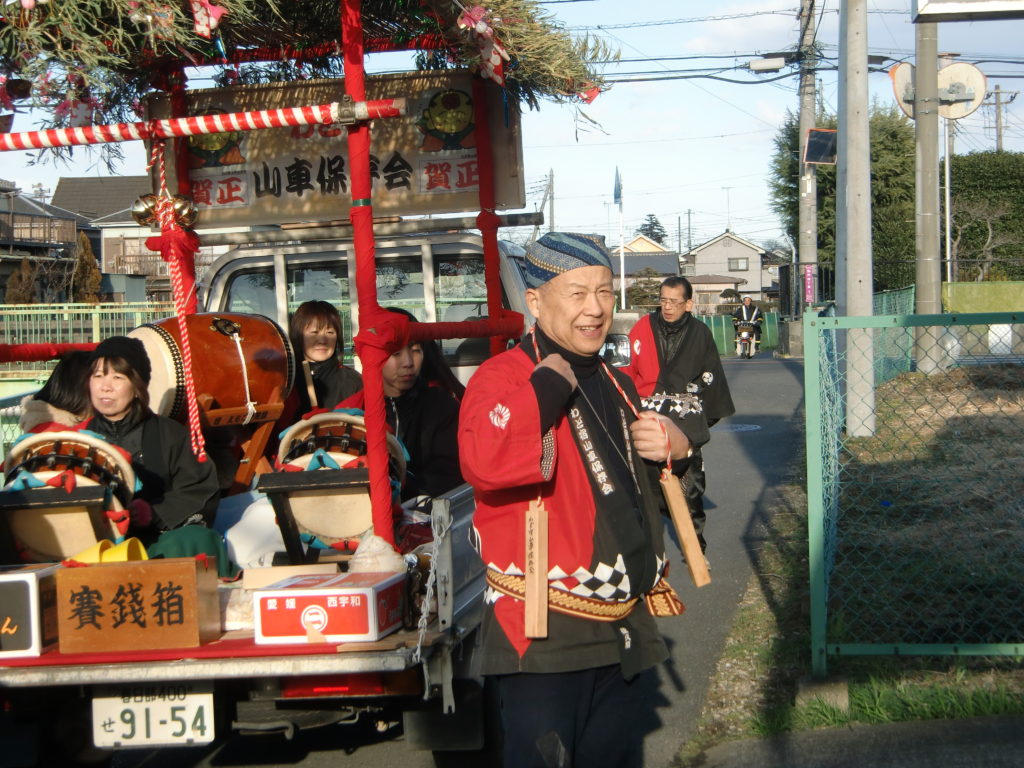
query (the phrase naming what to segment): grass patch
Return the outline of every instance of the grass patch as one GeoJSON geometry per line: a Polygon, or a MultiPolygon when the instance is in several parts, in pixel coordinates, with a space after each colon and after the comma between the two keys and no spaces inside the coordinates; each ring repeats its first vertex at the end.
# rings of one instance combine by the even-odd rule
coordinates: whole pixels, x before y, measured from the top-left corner
{"type": "MultiPolygon", "coordinates": [[[[949,371],[928,377],[909,373],[881,386],[876,395],[878,427],[875,437],[845,440],[841,482],[844,493],[859,492],[858,501],[842,507],[836,569],[843,567],[846,581],[832,588],[829,639],[856,642],[1020,642],[1024,636],[1024,506],[1024,377],[1020,365],[949,371]]],[[[742,599],[722,655],[714,671],[701,718],[675,764],[684,768],[701,764],[703,750],[727,740],[764,737],[795,730],[863,724],[1000,715],[1024,715],[1024,660],[1004,657],[865,657],[829,659],[829,674],[848,680],[850,709],[847,713],[819,700],[798,707],[795,703],[799,682],[811,675],[805,465],[802,455],[794,460],[791,478],[764,500],[771,512],[760,533],[764,542],[755,557],[755,573],[742,599]]]]}

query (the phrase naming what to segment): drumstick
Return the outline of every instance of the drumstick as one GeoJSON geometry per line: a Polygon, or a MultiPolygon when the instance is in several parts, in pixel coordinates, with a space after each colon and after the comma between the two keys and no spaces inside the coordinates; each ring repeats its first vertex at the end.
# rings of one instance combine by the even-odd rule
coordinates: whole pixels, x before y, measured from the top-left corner
{"type": "Polygon", "coordinates": [[[538,498],[531,501],[526,513],[525,528],[525,589],[524,600],[525,622],[525,634],[526,638],[541,639],[548,637],[548,516],[542,500],[538,498]]]}
{"type": "Polygon", "coordinates": [[[307,391],[312,410],[313,409],[318,408],[318,401],[313,382],[310,366],[308,361],[304,360],[302,363],[303,372],[306,383],[307,391]]]}

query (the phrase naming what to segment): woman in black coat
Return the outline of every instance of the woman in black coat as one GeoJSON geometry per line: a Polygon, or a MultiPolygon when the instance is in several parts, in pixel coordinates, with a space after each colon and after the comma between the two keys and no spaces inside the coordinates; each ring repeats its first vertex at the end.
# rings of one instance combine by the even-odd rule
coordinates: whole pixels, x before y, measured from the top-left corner
{"type": "MultiPolygon", "coordinates": [[[[444,361],[441,351],[433,340],[409,344],[392,354],[381,368],[386,417],[389,425],[409,453],[406,478],[401,495],[404,500],[419,495],[436,496],[464,483],[460,470],[457,440],[459,403],[465,388],[456,378],[444,361]]],[[[401,310],[389,310],[406,315],[415,321],[412,315],[401,310]]]]}
{"type": "Polygon", "coordinates": [[[193,453],[188,430],[178,422],[156,414],[150,409],[148,387],[152,368],[144,346],[137,338],[110,337],[99,344],[93,354],[88,386],[92,415],[86,428],[126,451],[141,486],[129,506],[130,521],[128,535],[137,536],[147,547],[165,532],[191,525],[211,526],[220,497],[215,466],[211,460],[199,461],[193,453]]]}

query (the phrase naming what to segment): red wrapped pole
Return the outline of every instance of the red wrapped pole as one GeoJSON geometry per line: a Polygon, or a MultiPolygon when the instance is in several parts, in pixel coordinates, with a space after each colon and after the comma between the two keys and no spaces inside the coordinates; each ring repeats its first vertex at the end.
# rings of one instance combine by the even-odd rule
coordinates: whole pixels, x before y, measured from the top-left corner
{"type": "MultiPolygon", "coordinates": [[[[494,164],[487,106],[486,83],[481,77],[473,77],[472,85],[477,157],[479,169],[479,197],[481,211],[477,218],[477,225],[481,232],[484,252],[485,282],[487,293],[488,314],[490,318],[499,318],[503,315],[498,249],[497,231],[500,221],[495,211],[496,205],[494,178],[494,164]]],[[[504,349],[504,339],[496,335],[491,337],[490,347],[491,355],[496,355],[504,349]]]]}
{"type": "MultiPolygon", "coordinates": [[[[387,430],[381,369],[390,353],[389,344],[398,342],[392,330],[398,327],[379,306],[376,294],[376,273],[372,202],[372,181],[370,173],[370,132],[366,122],[348,126],[348,146],[352,200],[350,212],[356,261],[356,286],[359,304],[359,332],[355,340],[356,351],[363,364],[364,403],[370,478],[370,490],[374,533],[394,546],[395,542],[392,515],[392,500],[386,437],[387,430]]],[[[342,0],[342,34],[346,93],[355,101],[365,101],[365,74],[363,62],[363,34],[361,22],[361,0],[342,0]]]]}

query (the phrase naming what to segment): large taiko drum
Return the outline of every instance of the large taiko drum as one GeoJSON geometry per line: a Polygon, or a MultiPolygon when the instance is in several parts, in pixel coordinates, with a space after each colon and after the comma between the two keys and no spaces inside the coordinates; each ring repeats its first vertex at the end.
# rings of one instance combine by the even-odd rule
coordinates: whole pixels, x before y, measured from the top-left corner
{"type": "Polygon", "coordinates": [[[128,459],[112,444],[86,433],[73,431],[27,434],[13,445],[5,461],[7,479],[9,483],[26,472],[45,489],[51,486],[46,482],[70,472],[73,487],[104,486],[108,492],[102,508],[93,505],[69,504],[6,510],[7,524],[16,545],[24,558],[38,562],[58,561],[76,555],[104,538],[115,540],[121,534],[106,514],[107,510],[117,513],[125,509],[135,492],[136,478],[128,459]]]}
{"type": "MultiPolygon", "coordinates": [[[[340,412],[329,412],[315,415],[297,423],[282,433],[278,466],[287,465],[292,472],[299,467],[306,470],[353,467],[367,452],[365,424],[362,416],[340,412]]],[[[372,526],[372,507],[367,486],[346,489],[295,491],[289,492],[289,503],[299,532],[310,534],[327,544],[357,537],[372,526]]],[[[391,474],[401,483],[405,478],[406,464],[404,450],[394,435],[388,433],[387,438],[391,474]]]]}
{"type": "MultiPolygon", "coordinates": [[[[290,390],[295,371],[295,358],[288,338],[275,322],[262,315],[233,313],[202,313],[186,316],[192,359],[192,377],[201,409],[207,410],[246,407],[251,403],[257,406],[271,403],[275,389],[279,389],[279,401],[283,400],[290,390]]],[[[127,335],[140,339],[146,348],[152,367],[152,375],[149,387],[150,405],[155,412],[183,422],[187,419],[185,369],[179,321],[176,316],[135,328],[127,335]]],[[[256,421],[276,418],[276,414],[267,418],[255,417],[256,421]]]]}

